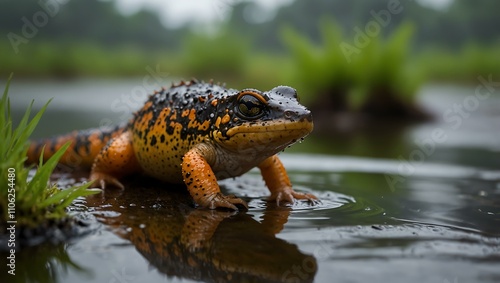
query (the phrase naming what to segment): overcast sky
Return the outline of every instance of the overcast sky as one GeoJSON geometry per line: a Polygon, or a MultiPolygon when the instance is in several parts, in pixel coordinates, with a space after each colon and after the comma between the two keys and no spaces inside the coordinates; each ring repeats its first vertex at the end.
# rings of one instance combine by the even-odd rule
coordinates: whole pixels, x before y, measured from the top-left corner
{"type": "MultiPolygon", "coordinates": [[[[158,11],[162,17],[163,22],[168,25],[173,27],[177,27],[187,22],[209,23],[224,19],[231,6],[240,1],[238,0],[186,0],[184,1],[178,0],[117,0],[120,10],[126,13],[132,13],[143,7],[151,7],[158,11]]],[[[292,2],[292,0],[253,0],[267,11],[271,13],[279,7],[292,2]]]]}
{"type": "MultiPolygon", "coordinates": [[[[187,22],[195,22],[205,24],[216,22],[224,19],[231,6],[240,1],[240,0],[150,0],[118,0],[119,9],[126,13],[132,13],[145,6],[158,11],[162,18],[164,24],[173,27],[177,27],[187,22]]],[[[272,14],[275,10],[281,6],[289,4],[293,0],[253,0],[257,3],[264,9],[261,14],[256,14],[253,16],[261,16],[265,19],[265,14],[272,14]]],[[[440,9],[447,7],[452,0],[417,0],[422,4],[440,9]]],[[[403,3],[411,0],[399,0],[403,3]]],[[[300,1],[312,1],[310,0],[297,0],[300,1]]]]}

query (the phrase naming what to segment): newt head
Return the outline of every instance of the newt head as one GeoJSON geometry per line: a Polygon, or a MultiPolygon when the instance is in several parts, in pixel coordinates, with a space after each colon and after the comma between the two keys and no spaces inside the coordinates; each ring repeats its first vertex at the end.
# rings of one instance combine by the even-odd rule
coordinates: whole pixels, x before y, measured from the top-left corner
{"type": "Polygon", "coordinates": [[[272,155],[282,150],[288,146],[303,138],[311,132],[313,128],[312,113],[306,108],[300,104],[296,90],[287,86],[278,86],[267,92],[263,92],[253,89],[245,89],[233,95],[226,106],[230,110],[226,116],[221,118],[218,124],[226,124],[222,127],[216,128],[222,130],[213,134],[225,148],[239,151],[243,149],[251,148],[261,152],[266,155],[272,155]]]}

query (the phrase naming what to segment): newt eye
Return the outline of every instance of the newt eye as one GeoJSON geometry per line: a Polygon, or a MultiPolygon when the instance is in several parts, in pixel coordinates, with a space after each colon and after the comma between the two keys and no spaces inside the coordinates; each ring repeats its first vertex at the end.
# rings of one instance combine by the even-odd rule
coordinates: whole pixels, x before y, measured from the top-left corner
{"type": "Polygon", "coordinates": [[[252,95],[248,94],[241,96],[238,101],[237,108],[237,113],[244,118],[249,119],[255,119],[259,118],[263,113],[264,115],[264,105],[259,99],[252,95]]]}

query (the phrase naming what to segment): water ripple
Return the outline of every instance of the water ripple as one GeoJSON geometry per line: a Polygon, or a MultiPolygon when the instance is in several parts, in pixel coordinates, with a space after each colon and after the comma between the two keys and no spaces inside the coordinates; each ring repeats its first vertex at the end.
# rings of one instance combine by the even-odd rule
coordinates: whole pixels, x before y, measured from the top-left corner
{"type": "Polygon", "coordinates": [[[335,172],[339,173],[352,172],[377,173],[407,176],[431,177],[448,178],[466,178],[486,180],[500,181],[500,171],[449,164],[442,164],[430,162],[426,162],[417,166],[411,166],[412,170],[406,170],[403,163],[397,160],[353,157],[337,156],[334,157],[325,155],[297,154],[284,154],[280,156],[288,171],[313,172],[335,172]]]}

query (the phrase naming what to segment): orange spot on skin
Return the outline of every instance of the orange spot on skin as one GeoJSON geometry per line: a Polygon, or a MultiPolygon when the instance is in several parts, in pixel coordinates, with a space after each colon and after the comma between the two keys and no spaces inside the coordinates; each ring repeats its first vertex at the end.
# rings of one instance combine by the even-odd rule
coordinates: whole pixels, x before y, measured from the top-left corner
{"type": "Polygon", "coordinates": [[[187,126],[189,128],[193,128],[200,129],[201,124],[200,123],[196,118],[196,111],[195,109],[191,109],[188,114],[185,115],[184,111],[183,113],[183,117],[188,116],[189,118],[189,122],[187,126]]]}
{"type": "Polygon", "coordinates": [[[219,117],[217,117],[217,119],[215,123],[215,126],[218,127],[219,127],[221,122],[221,118],[219,117]]]}
{"type": "Polygon", "coordinates": [[[230,117],[227,113],[226,115],[224,115],[221,122],[223,123],[221,124],[226,124],[230,121],[230,117]]]}
{"type": "Polygon", "coordinates": [[[195,128],[201,131],[203,131],[208,130],[208,129],[210,125],[210,121],[208,120],[207,119],[204,123],[200,123],[196,120],[191,120],[188,125],[188,128],[195,128]]]}
{"type": "Polygon", "coordinates": [[[152,119],[153,115],[153,113],[151,112],[149,112],[147,113],[141,117],[140,121],[139,119],[139,124],[143,123],[145,125],[152,119]]]}
{"type": "Polygon", "coordinates": [[[199,129],[203,131],[208,130],[210,126],[210,121],[206,120],[208,121],[206,121],[199,126],[199,129]]]}
{"type": "Polygon", "coordinates": [[[163,119],[170,115],[171,109],[172,108],[164,108],[161,113],[161,116],[163,119]]]}
{"type": "Polygon", "coordinates": [[[175,128],[177,124],[178,125],[179,124],[173,121],[171,121],[169,125],[169,127],[175,128]]]}
{"type": "Polygon", "coordinates": [[[211,105],[215,107],[217,105],[218,101],[219,100],[215,99],[211,102],[211,105]]]}
{"type": "Polygon", "coordinates": [[[148,102],[147,101],[143,107],[143,109],[147,109],[152,107],[152,103],[153,102],[149,101],[148,102]]]}
{"type": "Polygon", "coordinates": [[[189,117],[190,121],[195,121],[196,119],[196,113],[195,109],[191,109],[191,111],[189,113],[189,117]]]}

